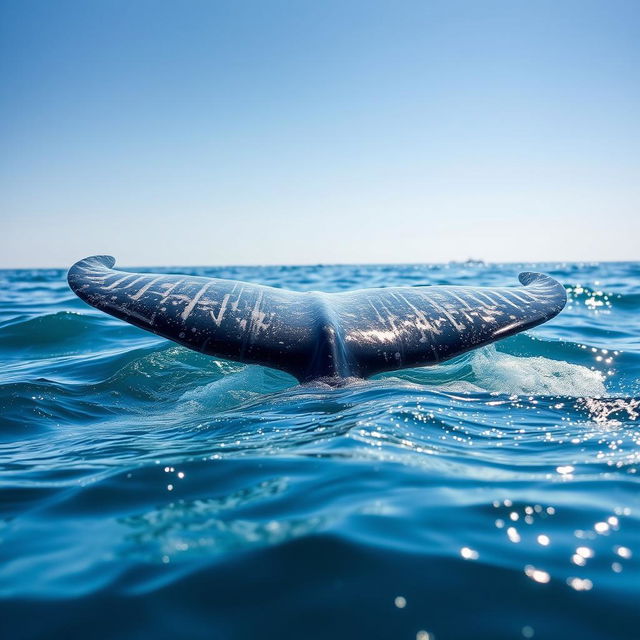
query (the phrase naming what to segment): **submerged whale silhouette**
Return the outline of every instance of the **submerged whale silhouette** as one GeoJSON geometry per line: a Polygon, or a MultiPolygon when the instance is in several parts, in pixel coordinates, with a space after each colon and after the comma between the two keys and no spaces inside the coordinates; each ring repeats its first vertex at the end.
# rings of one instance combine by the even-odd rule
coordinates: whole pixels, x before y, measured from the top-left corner
{"type": "Polygon", "coordinates": [[[549,276],[530,272],[520,273],[521,288],[496,287],[434,286],[377,288],[338,293],[296,292],[237,281],[181,275],[132,273],[113,269],[116,260],[110,256],[92,256],[78,262],[68,272],[69,286],[81,299],[100,310],[199,352],[232,360],[269,366],[286,371],[302,382],[320,379],[336,384],[348,377],[366,378],[380,372],[439,363],[463,353],[538,325],[557,315],[567,302],[564,287],[549,276]]]}

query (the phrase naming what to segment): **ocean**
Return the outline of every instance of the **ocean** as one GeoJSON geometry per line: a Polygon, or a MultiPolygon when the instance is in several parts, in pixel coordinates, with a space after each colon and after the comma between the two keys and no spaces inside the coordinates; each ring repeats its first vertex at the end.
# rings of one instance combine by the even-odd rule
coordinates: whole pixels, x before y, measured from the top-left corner
{"type": "Polygon", "coordinates": [[[433,367],[389,373],[338,388],[299,384],[284,372],[205,357],[91,309],[68,289],[64,270],[0,270],[0,637],[4,638],[407,639],[638,639],[640,629],[640,263],[466,264],[434,265],[336,265],[264,267],[164,268],[157,270],[236,279],[296,290],[340,291],[366,287],[439,284],[515,286],[520,271],[543,271],[565,284],[569,299],[565,311],[545,325],[433,367]]]}

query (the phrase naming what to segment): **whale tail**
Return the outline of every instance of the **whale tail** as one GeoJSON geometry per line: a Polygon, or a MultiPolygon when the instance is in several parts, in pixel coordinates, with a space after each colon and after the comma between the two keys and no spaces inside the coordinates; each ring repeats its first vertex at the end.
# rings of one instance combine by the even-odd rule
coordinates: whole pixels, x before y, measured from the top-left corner
{"type": "Polygon", "coordinates": [[[557,315],[566,304],[566,293],[563,286],[549,276],[528,272],[520,273],[521,288],[436,286],[376,288],[340,293],[296,292],[231,280],[157,273],[151,274],[127,272],[114,269],[115,259],[110,256],[93,256],[75,263],[68,272],[69,287],[85,302],[107,313],[199,352],[228,359],[282,369],[303,382],[319,378],[367,377],[385,371],[439,363],[463,353],[538,325],[557,315]]]}

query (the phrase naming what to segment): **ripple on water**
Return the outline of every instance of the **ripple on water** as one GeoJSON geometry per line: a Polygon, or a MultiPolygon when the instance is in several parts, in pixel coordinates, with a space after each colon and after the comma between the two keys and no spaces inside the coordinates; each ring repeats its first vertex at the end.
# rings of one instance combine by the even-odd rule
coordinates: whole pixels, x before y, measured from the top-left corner
{"type": "Polygon", "coordinates": [[[636,337],[640,330],[638,268],[637,264],[569,265],[440,265],[288,267],[194,269],[198,274],[243,279],[302,290],[438,283],[512,285],[519,270],[549,271],[568,286],[569,307],[551,323],[435,367],[395,372],[335,389],[322,384],[300,385],[282,372],[209,358],[163,341],[88,308],[68,294],[61,271],[0,273],[6,295],[0,303],[0,483],[0,614],[12,637],[41,637],[56,629],[70,636],[115,636],[163,635],[171,628],[191,637],[361,637],[427,640],[454,638],[631,638],[637,636],[640,556],[638,472],[640,461],[640,358],[636,337]]]}

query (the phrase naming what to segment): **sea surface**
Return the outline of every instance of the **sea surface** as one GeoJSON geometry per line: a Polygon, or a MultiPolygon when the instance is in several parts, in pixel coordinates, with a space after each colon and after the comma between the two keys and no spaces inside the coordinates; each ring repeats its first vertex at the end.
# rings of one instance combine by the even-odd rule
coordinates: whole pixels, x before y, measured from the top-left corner
{"type": "Polygon", "coordinates": [[[564,283],[570,299],[564,311],[547,324],[438,366],[392,373],[336,389],[317,384],[301,386],[284,372],[208,358],[91,309],[68,290],[63,270],[0,270],[0,638],[381,639],[405,640],[500,639],[638,639],[640,630],[640,263],[494,265],[472,263],[441,265],[176,268],[157,270],[238,279],[298,290],[339,291],[365,287],[438,284],[473,285],[517,285],[518,272],[537,269],[564,283]]]}

